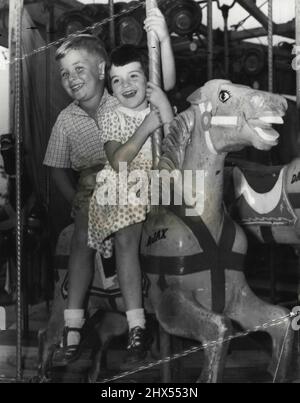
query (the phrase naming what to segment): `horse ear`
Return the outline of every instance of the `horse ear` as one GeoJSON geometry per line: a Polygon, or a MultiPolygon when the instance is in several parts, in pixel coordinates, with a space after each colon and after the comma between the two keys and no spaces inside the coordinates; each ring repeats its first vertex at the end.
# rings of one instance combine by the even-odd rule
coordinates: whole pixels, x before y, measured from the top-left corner
{"type": "Polygon", "coordinates": [[[188,97],[187,100],[190,104],[198,104],[207,100],[203,93],[202,89],[201,88],[197,90],[188,97]]]}
{"type": "Polygon", "coordinates": [[[223,84],[231,84],[231,81],[222,79],[215,79],[209,81],[205,83],[205,85],[197,90],[188,97],[186,100],[192,104],[198,104],[204,102],[213,101],[213,97],[218,93],[220,89],[223,84]]]}
{"type": "Polygon", "coordinates": [[[216,80],[211,80],[206,83],[205,85],[194,92],[189,96],[187,100],[190,104],[194,105],[198,105],[203,102],[212,102],[214,108],[216,108],[217,102],[216,97],[217,97],[222,85],[225,84],[232,84],[231,81],[218,79],[214,79],[216,80]]]}

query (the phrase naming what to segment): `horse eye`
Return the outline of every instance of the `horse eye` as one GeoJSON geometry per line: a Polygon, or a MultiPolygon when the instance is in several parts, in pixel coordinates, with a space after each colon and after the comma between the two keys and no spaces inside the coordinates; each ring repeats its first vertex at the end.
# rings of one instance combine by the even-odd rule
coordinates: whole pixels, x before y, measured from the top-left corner
{"type": "Polygon", "coordinates": [[[219,97],[220,101],[223,103],[227,102],[231,97],[230,93],[227,91],[224,90],[220,92],[219,97]]]}

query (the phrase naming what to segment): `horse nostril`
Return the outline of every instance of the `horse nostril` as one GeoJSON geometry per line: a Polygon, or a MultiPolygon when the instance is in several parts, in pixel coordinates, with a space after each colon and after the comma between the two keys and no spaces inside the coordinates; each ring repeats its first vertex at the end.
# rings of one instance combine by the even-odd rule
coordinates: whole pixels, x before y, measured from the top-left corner
{"type": "Polygon", "coordinates": [[[281,106],[284,112],[286,112],[288,108],[288,103],[286,99],[282,99],[282,101],[281,106]]]}
{"type": "Polygon", "coordinates": [[[264,107],[265,101],[264,97],[258,95],[254,95],[256,96],[253,96],[250,100],[251,105],[256,109],[258,108],[260,109],[264,107]]]}

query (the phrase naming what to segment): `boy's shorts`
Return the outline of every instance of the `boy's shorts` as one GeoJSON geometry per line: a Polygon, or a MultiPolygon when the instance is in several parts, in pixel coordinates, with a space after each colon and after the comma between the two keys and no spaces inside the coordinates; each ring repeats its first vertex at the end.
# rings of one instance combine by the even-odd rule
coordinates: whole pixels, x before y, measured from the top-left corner
{"type": "Polygon", "coordinates": [[[88,215],[90,199],[91,199],[96,183],[97,173],[103,169],[105,165],[97,165],[97,166],[87,169],[81,172],[80,175],[77,187],[77,191],[74,199],[72,204],[71,217],[74,219],[78,211],[82,211],[88,215]]]}

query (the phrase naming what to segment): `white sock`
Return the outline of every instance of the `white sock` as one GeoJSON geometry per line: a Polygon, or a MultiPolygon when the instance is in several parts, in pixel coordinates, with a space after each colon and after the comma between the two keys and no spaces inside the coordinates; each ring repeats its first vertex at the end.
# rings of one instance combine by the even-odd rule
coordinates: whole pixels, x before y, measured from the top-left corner
{"type": "Polygon", "coordinates": [[[133,328],[138,326],[142,328],[145,328],[146,324],[146,322],[144,310],[143,308],[139,309],[136,309],[128,311],[126,311],[126,315],[129,327],[129,330],[133,329],[133,328]]]}
{"type": "MultiPolygon", "coordinates": [[[[68,309],[64,310],[64,315],[65,325],[66,327],[77,328],[81,329],[83,326],[85,322],[84,315],[84,310],[82,309],[68,309]]],[[[78,332],[74,331],[70,331],[67,336],[67,345],[76,345],[80,343],[80,335],[78,332]]]]}

